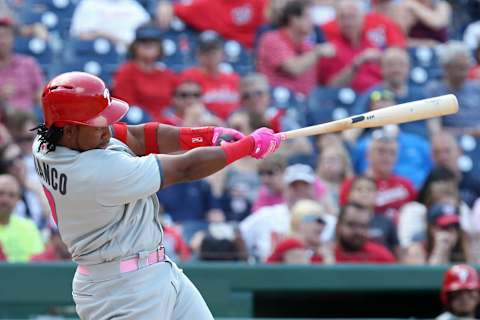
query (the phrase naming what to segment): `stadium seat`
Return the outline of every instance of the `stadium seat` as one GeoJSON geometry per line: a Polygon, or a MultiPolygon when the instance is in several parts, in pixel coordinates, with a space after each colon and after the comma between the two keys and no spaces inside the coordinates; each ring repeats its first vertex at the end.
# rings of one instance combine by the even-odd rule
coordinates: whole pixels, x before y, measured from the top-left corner
{"type": "Polygon", "coordinates": [[[356,93],[350,88],[337,88],[317,87],[309,96],[307,99],[306,108],[307,125],[311,125],[326,122],[343,118],[350,116],[357,97],[356,93]]]}
{"type": "Polygon", "coordinates": [[[109,41],[103,38],[98,38],[94,40],[88,40],[72,39],[66,43],[69,51],[70,51],[71,57],[66,59],[67,61],[74,60],[86,60],[88,59],[97,61],[102,64],[118,64],[122,60],[122,56],[117,50],[115,46],[109,41]]]}
{"type": "Polygon", "coordinates": [[[121,121],[126,123],[130,125],[136,125],[144,123],[149,122],[152,120],[150,116],[147,112],[141,108],[137,106],[130,106],[129,110],[125,116],[121,121]]]}
{"type": "Polygon", "coordinates": [[[64,72],[77,71],[83,71],[97,76],[104,80],[108,87],[112,86],[111,85],[113,75],[116,70],[118,66],[117,64],[105,64],[98,60],[87,59],[61,64],[55,74],[59,74],[64,72]]]}
{"type": "Polygon", "coordinates": [[[239,42],[231,40],[227,40],[224,45],[224,52],[225,62],[229,63],[233,68],[235,72],[241,75],[245,75],[253,71],[254,67],[253,60],[253,54],[243,46],[239,42]]]}
{"type": "Polygon", "coordinates": [[[37,61],[40,65],[45,75],[48,75],[50,65],[53,60],[54,56],[53,51],[49,43],[43,39],[32,37],[15,37],[14,50],[17,53],[33,56],[37,61]]]}
{"type": "Polygon", "coordinates": [[[411,80],[416,84],[422,84],[429,80],[441,78],[442,70],[439,60],[438,52],[438,48],[420,47],[415,47],[413,48],[409,48],[408,51],[411,61],[412,70],[411,73],[411,80]]]}
{"type": "Polygon", "coordinates": [[[463,154],[458,162],[460,168],[463,172],[468,173],[474,176],[478,179],[480,179],[480,164],[478,160],[480,157],[480,139],[469,135],[463,135],[458,138],[458,142],[463,154]]]}

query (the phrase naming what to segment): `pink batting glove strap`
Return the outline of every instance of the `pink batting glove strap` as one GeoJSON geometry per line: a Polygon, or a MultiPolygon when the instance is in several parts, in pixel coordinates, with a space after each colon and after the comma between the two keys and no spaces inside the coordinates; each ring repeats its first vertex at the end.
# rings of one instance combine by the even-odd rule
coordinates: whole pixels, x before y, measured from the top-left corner
{"type": "Polygon", "coordinates": [[[240,140],[246,136],[242,133],[234,129],[228,128],[219,127],[215,127],[213,136],[212,141],[212,145],[219,145],[220,139],[223,139],[224,142],[234,142],[240,140]]]}
{"type": "Polygon", "coordinates": [[[279,148],[282,140],[280,135],[274,133],[272,129],[266,128],[260,128],[253,132],[251,135],[254,140],[255,144],[251,156],[257,159],[261,159],[274,152],[279,148]]]}

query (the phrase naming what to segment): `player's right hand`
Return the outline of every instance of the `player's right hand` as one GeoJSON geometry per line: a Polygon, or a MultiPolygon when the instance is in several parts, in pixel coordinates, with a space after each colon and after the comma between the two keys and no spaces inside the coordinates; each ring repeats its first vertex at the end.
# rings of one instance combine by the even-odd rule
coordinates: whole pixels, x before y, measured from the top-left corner
{"type": "Polygon", "coordinates": [[[261,159],[274,152],[279,148],[282,141],[280,135],[274,133],[271,129],[263,127],[254,131],[250,136],[254,139],[254,146],[253,150],[250,155],[257,159],[261,159]]]}

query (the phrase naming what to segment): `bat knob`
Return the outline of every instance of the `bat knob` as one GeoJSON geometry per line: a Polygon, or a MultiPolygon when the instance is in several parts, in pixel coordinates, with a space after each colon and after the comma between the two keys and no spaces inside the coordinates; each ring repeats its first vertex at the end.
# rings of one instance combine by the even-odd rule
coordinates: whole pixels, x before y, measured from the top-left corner
{"type": "Polygon", "coordinates": [[[278,133],[278,135],[279,135],[281,140],[283,141],[287,140],[287,135],[284,133],[278,133]]]}

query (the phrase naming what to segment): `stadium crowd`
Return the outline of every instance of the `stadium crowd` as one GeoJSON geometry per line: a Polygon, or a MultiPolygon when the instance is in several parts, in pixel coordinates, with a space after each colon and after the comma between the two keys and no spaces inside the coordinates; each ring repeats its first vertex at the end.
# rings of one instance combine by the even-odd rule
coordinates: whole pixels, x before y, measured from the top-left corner
{"type": "Polygon", "coordinates": [[[70,258],[51,218],[49,206],[35,172],[31,149],[34,133],[30,130],[40,124],[40,96],[46,80],[62,72],[78,70],[98,75],[110,86],[113,95],[128,102],[132,106],[124,121],[130,124],[152,121],[178,126],[228,126],[247,134],[264,125],[281,132],[401,103],[454,92],[460,102],[460,112],[443,118],[373,129],[355,130],[287,141],[279,152],[261,161],[245,158],[205,180],[177,185],[158,191],[164,230],[164,243],[170,256],[178,261],[233,260],[254,263],[386,263],[431,264],[480,262],[480,81],[480,1],[412,0],[192,0],[188,1],[138,0],[0,0],[0,261],[15,262],[65,260],[70,258]]]}

